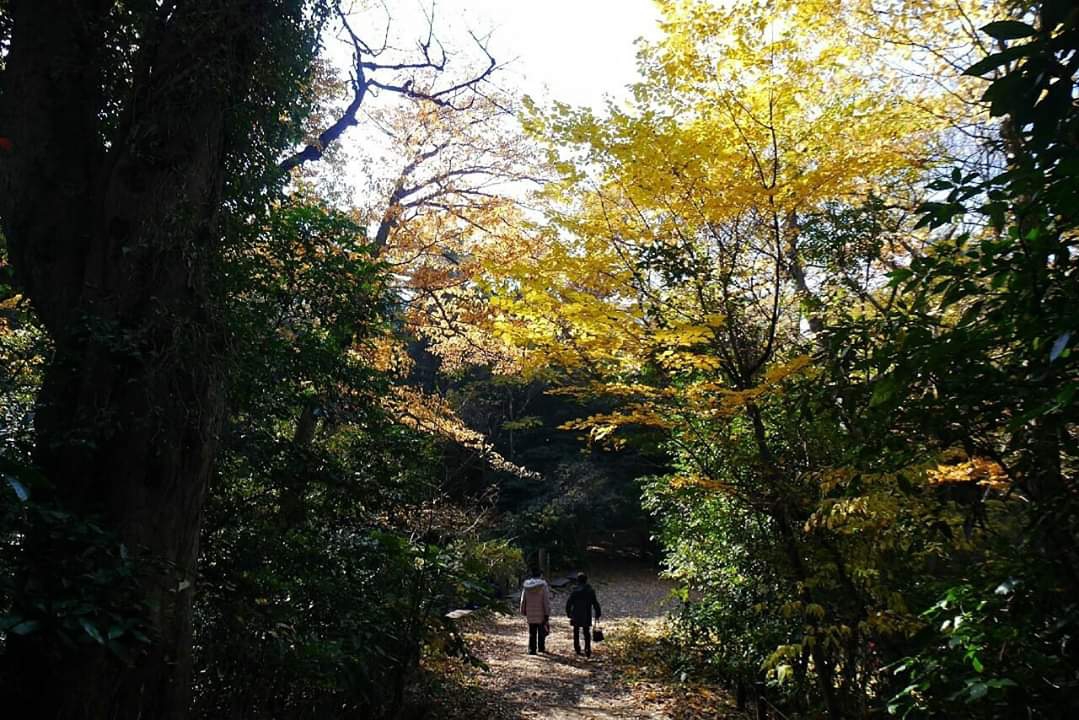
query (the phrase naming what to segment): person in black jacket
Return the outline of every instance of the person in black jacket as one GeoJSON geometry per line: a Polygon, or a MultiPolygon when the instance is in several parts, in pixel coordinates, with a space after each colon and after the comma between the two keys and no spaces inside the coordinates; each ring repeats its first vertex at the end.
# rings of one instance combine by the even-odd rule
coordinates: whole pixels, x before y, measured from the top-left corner
{"type": "Polygon", "coordinates": [[[584,634],[584,655],[591,657],[591,628],[594,608],[594,616],[597,622],[601,615],[601,609],[594,590],[588,583],[585,573],[578,573],[577,578],[577,586],[570,595],[566,604],[566,613],[572,623],[574,634],[574,647],[577,655],[581,655],[580,635],[584,634]]]}

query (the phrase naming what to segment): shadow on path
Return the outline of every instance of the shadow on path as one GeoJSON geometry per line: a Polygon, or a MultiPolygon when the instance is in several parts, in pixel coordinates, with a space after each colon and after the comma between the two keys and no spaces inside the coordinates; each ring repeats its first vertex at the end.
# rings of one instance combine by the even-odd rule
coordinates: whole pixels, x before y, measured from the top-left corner
{"type": "MultiPolygon", "coordinates": [[[[475,653],[490,666],[490,672],[474,674],[471,680],[473,687],[460,690],[480,695],[476,699],[494,711],[486,717],[525,720],[548,718],[553,720],[627,718],[663,720],[666,716],[636,699],[606,658],[604,643],[594,644],[592,658],[578,657],[574,652],[571,627],[562,612],[568,592],[555,593],[550,635],[547,639],[547,653],[533,656],[527,653],[527,626],[524,619],[516,614],[476,620],[466,631],[475,653]]],[[[670,606],[669,585],[658,578],[654,570],[646,565],[620,560],[593,559],[587,569],[603,610],[604,633],[617,633],[619,624],[628,620],[648,621],[662,618],[670,606]]]]}

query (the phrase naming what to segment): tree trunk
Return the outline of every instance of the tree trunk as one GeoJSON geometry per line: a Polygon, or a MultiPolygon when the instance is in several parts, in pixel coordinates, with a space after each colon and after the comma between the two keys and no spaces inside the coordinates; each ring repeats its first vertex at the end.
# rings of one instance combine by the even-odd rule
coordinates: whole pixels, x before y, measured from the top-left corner
{"type": "Polygon", "coordinates": [[[70,527],[91,518],[119,540],[136,565],[134,606],[126,610],[141,615],[151,644],[118,638],[136,656],[125,662],[87,631],[68,646],[61,638],[57,602],[84,594],[90,580],[65,576],[65,568],[84,551],[54,525],[33,526],[25,540],[26,568],[15,599],[15,613],[41,620],[39,631],[9,640],[2,696],[26,718],[172,718],[186,715],[190,694],[192,602],[201,515],[224,409],[221,332],[215,326],[210,278],[212,248],[220,239],[216,216],[221,205],[229,97],[240,63],[235,19],[242,2],[201,2],[173,8],[139,29],[140,49],[132,68],[110,68],[104,29],[111,3],[34,0],[12,4],[14,34],[0,83],[0,135],[11,138],[12,150],[0,159],[0,218],[18,283],[33,304],[54,343],[35,415],[35,459],[49,484],[34,489],[34,500],[70,513],[70,527]],[[132,73],[120,111],[106,124],[108,71],[132,73]]]}
{"type": "MultiPolygon", "coordinates": [[[[129,666],[102,646],[81,637],[74,652],[59,642],[48,617],[43,630],[10,647],[15,677],[10,686],[20,694],[18,706],[37,709],[27,717],[100,718],[181,717],[188,707],[191,676],[192,603],[202,511],[222,414],[222,390],[213,373],[195,362],[143,368],[130,358],[119,358],[95,340],[65,344],[47,370],[36,417],[37,462],[53,486],[43,499],[72,514],[75,523],[91,518],[118,536],[136,563],[139,598],[147,610],[131,607],[124,613],[141,619],[152,642],[129,666]]],[[[33,603],[85,597],[86,588],[64,593],[65,564],[58,562],[33,567],[16,600],[24,614],[34,615],[33,603]]],[[[29,538],[26,550],[34,558],[65,558],[86,549],[50,535],[48,525],[29,538]]],[[[92,597],[91,602],[113,607],[124,598],[92,597]]],[[[129,636],[120,638],[129,650],[141,653],[143,648],[129,636]]]]}
{"type": "Polygon", "coordinates": [[[305,461],[318,429],[317,404],[314,399],[307,399],[296,422],[292,442],[287,451],[284,470],[285,476],[279,478],[281,492],[279,517],[284,527],[298,527],[306,520],[306,500],[309,469],[305,467],[305,461]]]}
{"type": "MultiPolygon", "coordinates": [[[[808,583],[809,574],[801,555],[802,549],[795,533],[786,500],[781,495],[781,472],[768,442],[765,425],[759,408],[754,403],[746,403],[746,410],[753,425],[759,459],[771,478],[776,494],[770,515],[780,536],[782,546],[787,555],[795,579],[801,587],[799,595],[805,606],[813,604],[815,599],[808,583]]],[[[844,716],[836,692],[834,676],[835,662],[820,642],[815,642],[809,650],[814,663],[814,671],[828,717],[832,720],[839,720],[844,716]]],[[[820,624],[816,619],[807,618],[807,624],[814,629],[820,624]]]]}

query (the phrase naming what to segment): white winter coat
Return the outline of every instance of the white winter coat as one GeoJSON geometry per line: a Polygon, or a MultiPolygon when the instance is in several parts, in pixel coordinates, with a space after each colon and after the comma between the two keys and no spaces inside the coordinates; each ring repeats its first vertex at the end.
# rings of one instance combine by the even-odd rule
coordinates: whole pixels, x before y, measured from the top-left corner
{"type": "Polygon", "coordinates": [[[520,604],[520,614],[527,616],[529,624],[543,624],[551,614],[552,600],[550,589],[546,581],[540,578],[531,578],[524,581],[520,604]]]}

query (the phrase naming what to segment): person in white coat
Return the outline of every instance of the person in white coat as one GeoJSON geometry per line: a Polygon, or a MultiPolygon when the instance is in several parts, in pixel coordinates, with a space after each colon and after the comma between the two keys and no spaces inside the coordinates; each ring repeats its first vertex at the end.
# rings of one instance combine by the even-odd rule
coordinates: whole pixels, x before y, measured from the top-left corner
{"type": "Polygon", "coordinates": [[[551,612],[552,600],[550,587],[537,569],[533,569],[524,583],[520,603],[520,613],[526,616],[529,628],[529,636],[528,653],[534,655],[538,652],[545,653],[545,639],[549,629],[549,620],[551,612]]]}

